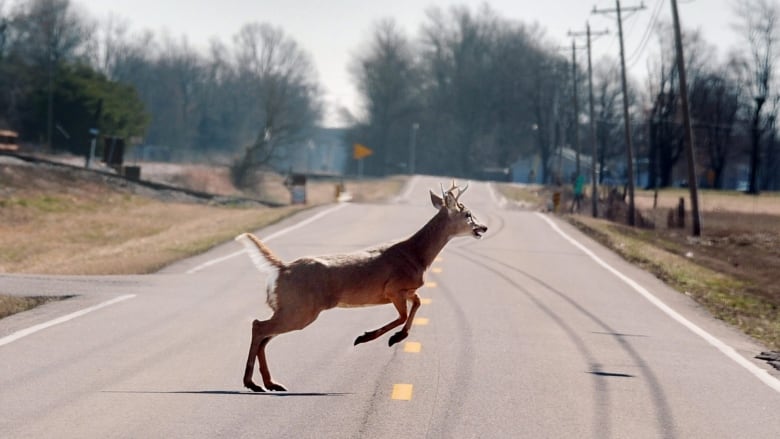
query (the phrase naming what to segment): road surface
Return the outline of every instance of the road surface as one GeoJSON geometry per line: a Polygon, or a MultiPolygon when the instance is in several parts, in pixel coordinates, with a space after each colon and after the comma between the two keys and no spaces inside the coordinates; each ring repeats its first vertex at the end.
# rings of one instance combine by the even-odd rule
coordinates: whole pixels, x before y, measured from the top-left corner
{"type": "MultiPolygon", "coordinates": [[[[197,257],[176,263],[159,273],[142,276],[75,277],[3,275],[0,287],[5,292],[77,296],[0,320],[0,436],[12,438],[99,438],[212,437],[283,438],[540,438],[544,437],[643,438],[777,438],[780,434],[780,383],[777,372],[752,357],[763,348],[705,313],[690,300],[625,262],[556,218],[502,204],[489,184],[473,182],[462,200],[489,229],[484,239],[461,238],[451,241],[429,271],[420,294],[425,300],[408,340],[388,348],[388,335],[353,348],[354,337],[396,318],[393,306],[328,310],[304,330],[276,337],[267,349],[272,375],[290,392],[254,394],[241,387],[252,319],[270,316],[263,291],[264,281],[236,242],[227,243],[197,257]]],[[[435,213],[426,191],[440,186],[437,178],[415,177],[395,202],[383,204],[324,206],[257,232],[282,259],[358,249],[411,235],[435,213]]]]}

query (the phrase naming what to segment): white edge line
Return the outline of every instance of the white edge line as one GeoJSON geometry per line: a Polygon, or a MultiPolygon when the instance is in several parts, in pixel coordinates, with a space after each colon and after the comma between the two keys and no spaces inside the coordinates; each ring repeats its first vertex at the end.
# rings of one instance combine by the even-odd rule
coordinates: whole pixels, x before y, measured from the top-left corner
{"type": "MultiPolygon", "coordinates": [[[[283,235],[320,219],[325,216],[330,214],[346,206],[348,203],[342,203],[318,213],[315,215],[288,227],[277,231],[274,233],[263,238],[263,242],[268,242],[283,235]]],[[[202,270],[210,266],[223,262],[246,252],[244,249],[230,254],[209,260],[194,267],[186,271],[185,274],[192,274],[202,270]]]]}
{"type": "Polygon", "coordinates": [[[0,346],[2,346],[13,342],[32,334],[48,328],[68,321],[108,306],[136,297],[134,294],[126,294],[98,304],[60,317],[13,333],[0,339],[0,346]]]}
{"type": "Polygon", "coordinates": [[[774,390],[780,393],[780,381],[766,370],[759,367],[738,353],[735,349],[709,333],[674,310],[653,294],[633,280],[608,264],[583,245],[562,231],[553,221],[542,214],[537,212],[536,214],[545,221],[559,234],[573,245],[578,248],[597,263],[623,281],[631,287],[651,303],[670,317],[713,346],[729,358],[747,370],[768,386],[774,390]]]}

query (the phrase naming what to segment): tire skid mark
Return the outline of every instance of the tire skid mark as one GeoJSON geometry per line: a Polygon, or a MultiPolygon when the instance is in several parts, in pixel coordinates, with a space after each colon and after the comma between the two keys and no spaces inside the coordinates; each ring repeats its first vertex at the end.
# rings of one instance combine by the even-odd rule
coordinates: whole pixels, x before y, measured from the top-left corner
{"type": "MultiPolygon", "coordinates": [[[[605,411],[598,408],[608,406],[608,393],[603,385],[604,381],[600,375],[600,365],[586,345],[584,340],[562,318],[519,283],[500,271],[489,266],[481,260],[462,252],[458,251],[459,255],[480,266],[492,272],[516,288],[557,324],[569,337],[593,370],[595,396],[594,406],[596,423],[594,437],[610,437],[610,426],[604,423],[607,419],[600,416],[605,411]]],[[[620,347],[638,366],[641,371],[651,395],[657,412],[655,418],[659,432],[662,437],[672,438],[677,437],[672,413],[664,392],[658,379],[638,352],[622,337],[615,337],[620,347]]],[[[606,332],[613,333],[618,332],[563,292],[556,289],[540,279],[518,268],[480,252],[480,257],[518,273],[548,290],[571,305],[574,309],[600,327],[606,332]]]]}
{"type": "MultiPolygon", "coordinates": [[[[453,337],[457,336],[459,341],[456,345],[455,357],[458,365],[455,369],[453,381],[458,387],[458,392],[453,392],[449,389],[442,389],[440,381],[442,374],[442,356],[438,351],[436,355],[436,381],[434,385],[434,393],[426,436],[430,436],[432,429],[437,432],[438,437],[456,437],[457,433],[452,430],[456,424],[450,419],[462,419],[463,398],[467,395],[473,373],[475,361],[472,355],[468,355],[472,350],[472,329],[468,322],[468,315],[453,296],[453,291],[447,287],[445,282],[440,282],[437,291],[436,304],[445,303],[455,314],[456,329],[455,333],[449,332],[442,334],[440,331],[441,325],[435,325],[433,333],[436,349],[442,346],[450,344],[453,337]],[[437,406],[442,401],[446,402],[446,408],[442,411],[445,417],[435,420],[434,416],[437,406]],[[440,392],[447,396],[440,398],[440,392]]],[[[433,307],[434,315],[440,307],[433,307]]]]}

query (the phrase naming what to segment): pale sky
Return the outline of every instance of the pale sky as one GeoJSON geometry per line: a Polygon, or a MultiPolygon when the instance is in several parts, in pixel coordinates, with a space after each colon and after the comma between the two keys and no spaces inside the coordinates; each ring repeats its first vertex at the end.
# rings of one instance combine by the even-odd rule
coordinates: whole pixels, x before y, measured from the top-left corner
{"type": "MultiPolygon", "coordinates": [[[[242,25],[252,21],[265,22],[280,27],[312,56],[325,92],[325,100],[328,108],[325,123],[329,125],[337,124],[336,109],[344,105],[354,113],[360,108],[355,90],[351,83],[347,67],[356,50],[369,39],[373,23],[382,18],[393,17],[411,37],[416,37],[420,26],[425,20],[425,11],[431,6],[468,5],[473,11],[485,2],[502,17],[527,23],[537,23],[547,30],[548,37],[559,41],[562,47],[571,45],[567,32],[584,30],[586,21],[590,22],[593,31],[609,29],[610,34],[594,42],[594,62],[607,52],[617,59],[618,51],[616,20],[610,16],[590,14],[594,6],[603,9],[615,7],[615,0],[397,0],[388,1],[358,0],[137,0],[129,1],[102,0],[71,0],[83,7],[95,18],[102,20],[112,14],[129,21],[131,31],[151,30],[164,31],[176,38],[184,35],[194,47],[205,49],[213,36],[228,44],[232,44],[232,37],[242,25]]],[[[732,28],[733,18],[732,0],[678,0],[682,27],[700,29],[708,42],[716,46],[721,57],[729,50],[744,43],[732,28]]],[[[643,78],[647,69],[644,55],[657,49],[655,36],[651,36],[648,44],[638,57],[631,57],[641,45],[642,38],[657,9],[658,20],[671,21],[670,0],[644,0],[645,10],[624,17],[626,57],[632,75],[643,78]]],[[[640,0],[622,0],[622,8],[639,5],[640,0]]],[[[578,53],[578,59],[585,62],[585,52],[578,53]]]]}

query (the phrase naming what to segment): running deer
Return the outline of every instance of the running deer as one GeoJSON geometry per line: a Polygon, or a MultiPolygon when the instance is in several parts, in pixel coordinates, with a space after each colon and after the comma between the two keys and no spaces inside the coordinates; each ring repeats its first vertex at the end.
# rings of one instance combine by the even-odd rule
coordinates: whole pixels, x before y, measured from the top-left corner
{"type": "Polygon", "coordinates": [[[452,187],[440,196],[430,192],[431,201],[438,212],[426,225],[409,238],[391,245],[385,245],[355,253],[301,258],[287,264],[275,256],[261,240],[247,232],[235,238],[244,245],[257,268],[267,274],[267,302],[274,314],[266,321],[253,320],[251,342],[243,380],[245,386],[255,392],[271,391],[286,391],[284,387],[272,381],[265,355],[265,348],[273,337],[288,332],[302,329],[312,323],[321,311],[336,307],[357,307],[392,303],[398,312],[398,318],[380,328],[366,332],[355,339],[354,345],[374,340],[396,327],[405,325],[389,338],[389,347],[406,338],[421,302],[416,290],[423,285],[423,274],[449,240],[454,237],[470,235],[479,239],[487,230],[458,199],[469,187],[458,188],[453,181],[452,187]],[[252,381],[255,358],[257,358],[265,389],[252,381]],[[411,301],[411,309],[406,308],[411,301]]]}

